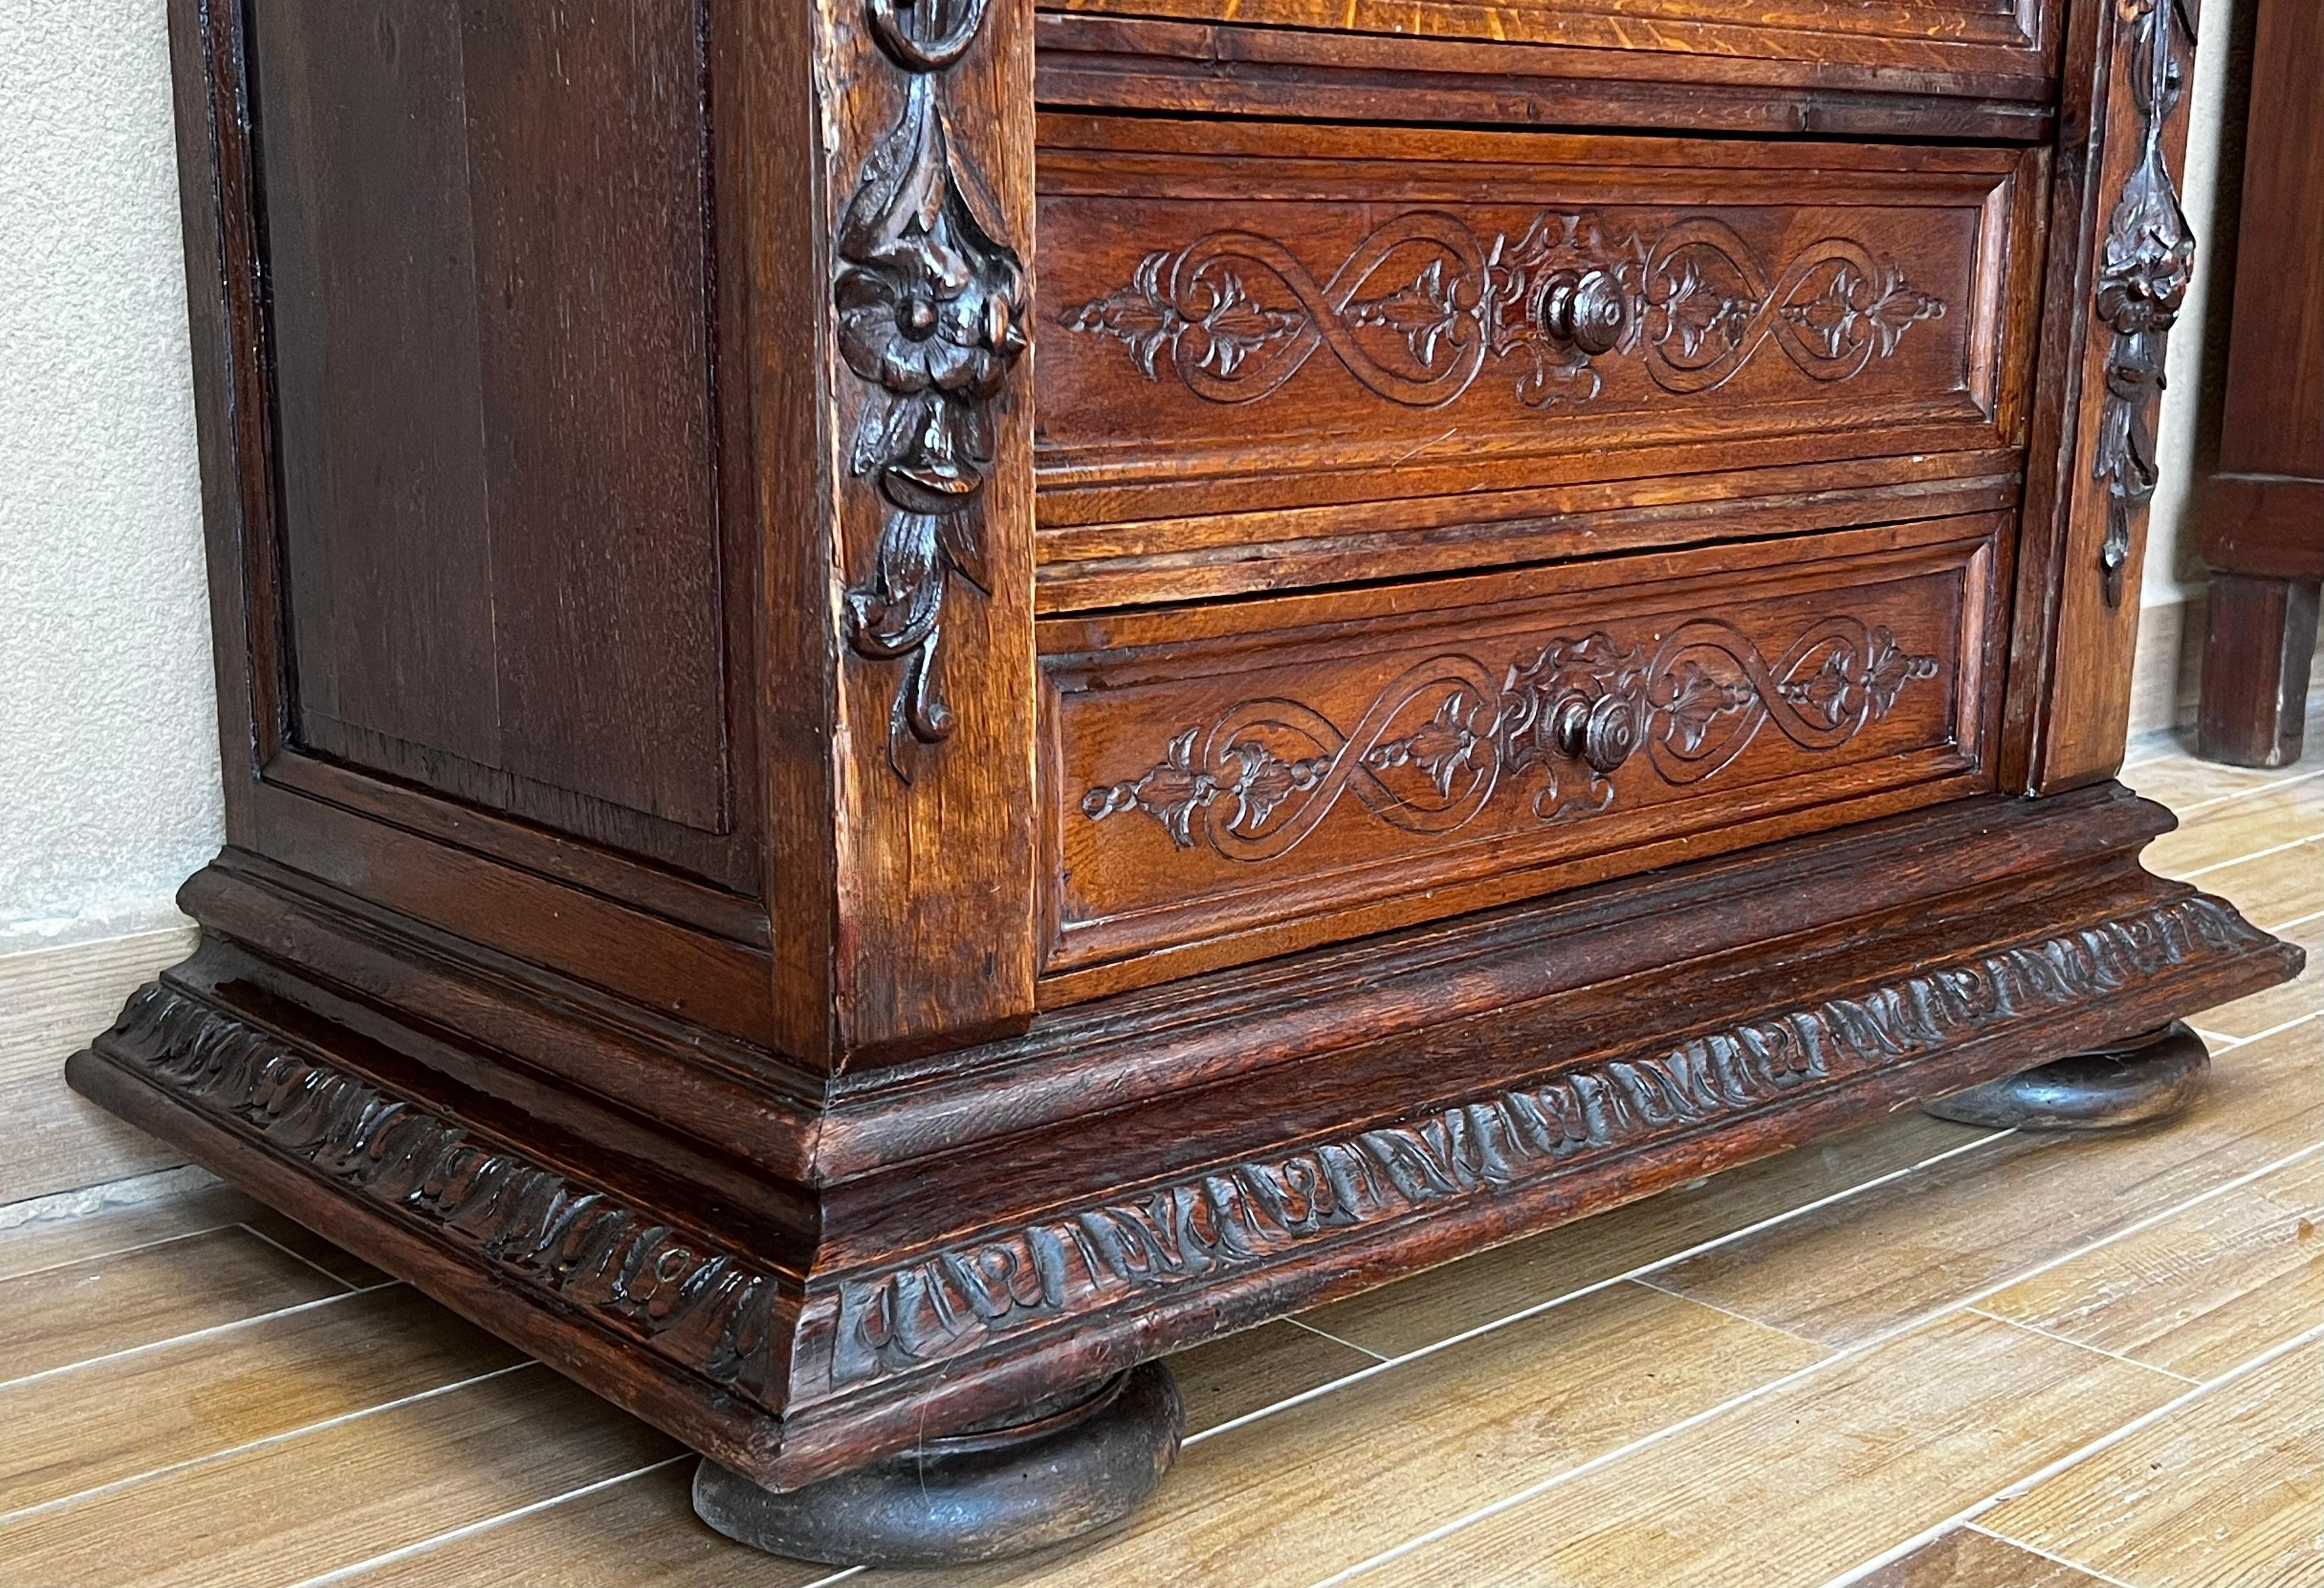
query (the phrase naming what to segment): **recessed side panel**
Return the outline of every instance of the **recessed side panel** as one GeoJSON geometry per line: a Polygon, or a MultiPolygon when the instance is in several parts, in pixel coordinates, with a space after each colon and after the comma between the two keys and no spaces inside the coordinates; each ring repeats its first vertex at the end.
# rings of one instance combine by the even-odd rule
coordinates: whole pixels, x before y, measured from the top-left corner
{"type": "Polygon", "coordinates": [[[1552,891],[1588,876],[1619,874],[1762,838],[1862,817],[1866,799],[1912,804],[1981,786],[1990,689],[1991,559],[2006,519],[1987,515],[1563,568],[1217,607],[1053,622],[1042,631],[1056,710],[1059,899],[1053,974],[1135,959],[1117,973],[1139,981],[1174,956],[1240,958],[1552,891]]]}
{"type": "MultiPolygon", "coordinates": [[[[751,629],[721,500],[722,405],[707,33],[701,6],[635,0],[541,7],[405,0],[353,8],[323,0],[251,0],[244,9],[247,85],[263,236],[286,686],[285,739],[270,775],[304,789],[347,768],[746,889],[756,880],[736,763],[748,727],[733,686],[751,629]]],[[[383,786],[354,799],[392,816],[397,795],[383,786]]]]}

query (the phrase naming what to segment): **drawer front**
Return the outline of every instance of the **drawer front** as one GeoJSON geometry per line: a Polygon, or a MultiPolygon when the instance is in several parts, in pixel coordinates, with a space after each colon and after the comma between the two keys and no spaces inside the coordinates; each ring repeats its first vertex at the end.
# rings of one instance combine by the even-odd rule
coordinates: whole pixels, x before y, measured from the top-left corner
{"type": "Polygon", "coordinates": [[[1188,22],[1429,40],[1469,40],[1504,45],[1558,46],[1639,55],[1693,57],[1711,69],[1734,62],[1788,63],[1821,69],[1845,82],[1860,74],[1904,71],[1962,78],[1953,91],[2029,92],[2054,74],[2061,0],[1514,0],[1485,5],[1465,0],[1043,0],[1044,9],[1095,16],[1165,17],[1188,22]]]}
{"type": "Polygon", "coordinates": [[[1425,919],[1990,786],[1982,766],[1997,641],[1990,568],[2006,518],[1991,514],[1510,574],[1171,611],[1050,621],[1043,625],[1056,888],[1049,970],[1066,996],[1425,919]]]}
{"type": "MultiPolygon", "coordinates": [[[[1942,454],[1990,456],[2019,444],[2022,354],[2037,244],[2022,152],[1173,124],[1098,117],[1049,117],[1039,158],[1037,455],[1044,578],[1057,585],[1060,567],[1183,559],[1219,546],[1281,546],[1394,531],[1406,505],[1462,494],[1480,563],[1493,559],[1491,524],[1540,514],[1539,496],[1586,482],[1639,482],[1599,496],[1613,511],[1661,478],[1869,459],[1900,474],[1942,454]]],[[[1269,579],[1304,583],[1293,559],[1269,579]]]]}

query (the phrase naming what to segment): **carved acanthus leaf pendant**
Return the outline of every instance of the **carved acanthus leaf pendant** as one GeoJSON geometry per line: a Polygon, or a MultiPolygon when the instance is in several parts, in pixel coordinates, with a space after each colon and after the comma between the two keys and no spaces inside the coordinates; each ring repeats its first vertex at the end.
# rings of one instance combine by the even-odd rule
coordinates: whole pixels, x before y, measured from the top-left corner
{"type": "Polygon", "coordinates": [[[1659,775],[1673,785],[1698,782],[1734,762],[1769,722],[1803,750],[1832,751],[1890,713],[1907,683],[1936,677],[1939,659],[1904,652],[1890,631],[1838,614],[1812,623],[1772,666],[1741,631],[1716,619],[1697,619],[1676,627],[1649,657],[1642,647],[1621,648],[1604,632],[1553,641],[1495,672],[1475,658],[1446,653],[1416,663],[1380,691],[1350,731],[1303,704],[1273,697],[1237,704],[1208,728],[1188,727],[1170,740],[1160,761],[1135,777],[1090,789],[1080,803],[1093,821],[1135,809],[1156,820],[1180,849],[1206,845],[1231,861],[1260,861],[1284,854],[1313,830],[1350,790],[1370,815],[1405,831],[1438,834],[1462,826],[1486,807],[1507,775],[1532,774],[1534,817],[1549,823],[1609,809],[1616,794],[1610,775],[1643,747],[1659,775]]]}
{"type": "Polygon", "coordinates": [[[1518,361],[1517,398],[1531,407],[1594,399],[1602,383],[1591,360],[1598,354],[1637,355],[1649,377],[1668,392],[1698,392],[1723,384],[1771,340],[1808,377],[1825,382],[1849,379],[1874,359],[1894,356],[1911,325],[1944,317],[1946,305],[1910,286],[1896,261],[1877,261],[1853,240],[1829,237],[1803,248],[1769,281],[1738,233],[1707,217],[1679,220],[1649,245],[1634,235],[1617,239],[1595,214],[1539,214],[1517,239],[1499,233],[1488,244],[1461,217],[1438,209],[1401,214],[1370,233],[1323,282],[1280,241],[1233,227],[1144,255],[1130,283],[1062,315],[1066,329],[1116,337],[1148,379],[1159,380],[1164,360],[1194,394],[1220,403],[1255,401],[1282,386],[1321,348],[1376,394],[1407,407],[1441,407],[1465,393],[1489,358],[1518,361]]]}
{"type": "Polygon", "coordinates": [[[2118,17],[2135,32],[2130,85],[2142,126],[2141,153],[2112,212],[2097,279],[2096,309],[2113,333],[2105,367],[2106,388],[2092,474],[2108,485],[2108,517],[2100,553],[2101,588],[2109,607],[2121,604],[2135,521],[2154,494],[2158,479],[2153,414],[2163,389],[2167,337],[2191,281],[2195,242],[2172,179],[2163,147],[2165,127],[2179,101],[2195,33],[2180,0],[2117,0],[2118,17]]]}
{"type": "Polygon", "coordinates": [[[954,573],[982,591],[989,584],[979,522],[973,510],[993,466],[992,406],[1026,344],[1024,274],[1019,260],[983,219],[952,152],[952,139],[932,73],[954,61],[974,36],[984,3],[972,0],[947,23],[936,0],[925,0],[927,39],[911,37],[887,0],[869,0],[873,30],[908,75],[901,117],[867,161],[838,232],[835,298],[839,350],[851,370],[869,384],[857,423],[851,469],[876,484],[886,506],[871,577],[846,592],[849,642],[863,657],[904,661],[890,715],[888,754],[898,775],[910,781],[918,746],[947,737],[954,721],[942,693],[938,649],[945,596],[954,573]]]}

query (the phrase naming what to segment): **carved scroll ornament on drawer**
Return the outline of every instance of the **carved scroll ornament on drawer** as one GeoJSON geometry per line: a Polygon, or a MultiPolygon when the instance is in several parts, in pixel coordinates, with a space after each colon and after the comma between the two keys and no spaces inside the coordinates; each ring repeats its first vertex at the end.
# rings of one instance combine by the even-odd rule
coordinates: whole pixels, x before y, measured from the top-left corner
{"type": "Polygon", "coordinates": [[[1221,403],[1257,401],[1283,385],[1323,348],[1374,394],[1412,408],[1442,406],[1464,393],[1490,360],[1515,365],[1518,399],[1532,406],[1592,400],[1601,387],[1591,360],[1605,354],[1637,357],[1657,387],[1680,394],[1711,391],[1723,383],[1771,344],[1812,380],[1841,382],[1895,353],[1914,323],[1943,318],[1948,305],[1908,283],[1901,266],[1842,236],[1813,242],[1771,270],[1729,226],[1706,217],[1680,219],[1650,243],[1634,233],[1617,235],[1594,214],[1541,213],[1517,239],[1498,232],[1489,242],[1456,216],[1436,209],[1403,213],[1373,231],[1322,282],[1279,240],[1241,228],[1213,231],[1177,249],[1147,253],[1130,282],[1062,314],[1066,329],[1118,338],[1149,381],[1167,367],[1194,395],[1221,403]]]}
{"type": "Polygon", "coordinates": [[[1446,833],[1467,823],[1508,786],[1528,789],[1532,813],[1545,824],[1609,810],[1616,793],[1609,776],[1642,747],[1658,776],[1676,786],[1702,781],[1734,762],[1769,723],[1806,752],[1835,750],[1887,715],[1907,687],[1939,675],[1939,659],[1905,652],[1888,629],[1836,614],[1812,623],[1772,665],[1743,632],[1713,618],[1685,623],[1648,656],[1643,647],[1622,648],[1602,631],[1526,649],[1498,672],[1476,656],[1446,652],[1416,663],[1390,682],[1348,730],[1301,702],[1272,697],[1239,702],[1211,725],[1188,726],[1162,747],[1158,760],[1132,778],[1089,789],[1080,808],[1093,822],[1135,811],[1159,823],[1181,849],[1205,845],[1231,861],[1263,862],[1290,851],[1350,793],[1371,817],[1413,833],[1446,833]]]}

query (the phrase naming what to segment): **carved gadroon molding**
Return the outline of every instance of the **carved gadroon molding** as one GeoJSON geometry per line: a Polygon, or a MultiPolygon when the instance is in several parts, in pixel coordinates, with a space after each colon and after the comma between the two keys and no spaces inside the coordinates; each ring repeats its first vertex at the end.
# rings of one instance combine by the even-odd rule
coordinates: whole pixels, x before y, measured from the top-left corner
{"type": "Polygon", "coordinates": [[[840,1285],[829,1370],[835,1386],[857,1385],[979,1352],[1018,1332],[1124,1305],[1145,1306],[1168,1288],[1214,1283],[1292,1258],[1314,1263],[1318,1247],[1358,1241],[1412,1214],[1466,1200],[1500,1197],[1594,1158],[1608,1158],[1716,1126],[1781,1099],[1910,1062],[2018,1022],[2086,1004],[2166,972],[2263,946],[2270,940],[2216,900],[2198,895],[2147,906],[2083,928],[1925,972],[1858,997],[1831,999],[1706,1035],[1645,1057],[1577,1066],[1539,1084],[1421,1114],[1408,1122],[1213,1169],[956,1246],[882,1274],[840,1285]]]}
{"type": "Polygon", "coordinates": [[[663,1359],[772,1411],[779,1405],[779,1384],[770,1383],[773,1279],[737,1256],[493,1143],[199,1000],[155,983],[134,993],[101,1048],[180,1101],[282,1159],[333,1183],[357,1202],[447,1245],[498,1277],[639,1343],[663,1359]]]}
{"type": "Polygon", "coordinates": [[[943,693],[939,655],[945,602],[954,575],[989,594],[990,581],[975,503],[994,466],[993,406],[1026,346],[1023,266],[982,213],[981,184],[960,165],[936,78],[965,53],[984,20],[985,0],[867,0],[867,22],[882,48],[905,76],[904,106],[895,126],[868,157],[837,232],[835,294],[839,349],[849,368],[868,385],[855,431],[851,468],[881,492],[884,514],[871,577],[846,591],[848,639],[861,656],[904,663],[890,717],[889,756],[897,774],[910,782],[919,747],[948,737],[954,719],[943,693]]]}
{"type": "Polygon", "coordinates": [[[1803,751],[1833,751],[1888,714],[1908,684],[1937,676],[1938,659],[1903,651],[1890,631],[1840,614],[1813,622],[1771,666],[1743,632],[1719,620],[1696,619],[1674,629],[1650,656],[1642,645],[1623,649],[1603,632],[1530,647],[1498,671],[1469,654],[1438,654],[1410,667],[1378,693],[1350,730],[1299,702],[1272,697],[1240,701],[1208,726],[1187,727],[1139,776],[1088,789],[1081,809],[1093,821],[1135,810],[1157,821],[1181,849],[1204,845],[1231,861],[1256,862],[1283,854],[1313,830],[1350,790],[1371,817],[1412,833],[1443,833],[1468,823],[1508,784],[1530,783],[1533,815],[1548,823],[1609,810],[1616,794],[1610,775],[1643,745],[1656,773],[1674,785],[1702,781],[1732,762],[1770,721],[1803,751]]]}
{"type": "Polygon", "coordinates": [[[2100,549],[2102,591],[2109,608],[2120,605],[2135,526],[2157,488],[2154,415],[2164,384],[2167,338],[2190,283],[2196,245],[2164,155],[2164,130],[2180,100],[2195,42],[2194,29],[2180,0],[2116,0],[2119,21],[2131,30],[2130,95],[2141,121],[2141,150],[2110,216],[2096,285],[2096,311],[2113,332],[2105,365],[2105,391],[2092,474],[2107,486],[2107,522],[2100,549]]]}
{"type": "Polygon", "coordinates": [[[1516,361],[1517,398],[1532,407],[1594,399],[1602,384],[1592,359],[1605,354],[1637,355],[1648,376],[1664,390],[1688,394],[1720,386],[1771,341],[1809,378],[1840,382],[1895,353],[1913,323],[1943,318],[1946,304],[1908,284],[1897,262],[1877,260],[1858,242],[1832,236],[1808,245],[1771,275],[1734,230],[1707,217],[1681,219],[1650,244],[1632,234],[1617,238],[1595,214],[1540,214],[1517,240],[1497,233],[1489,244],[1456,215],[1427,209],[1402,214],[1372,231],[1323,282],[1281,242],[1250,230],[1219,229],[1177,249],[1148,253],[1127,284],[1062,315],[1065,328],[1119,338],[1147,378],[1158,381],[1165,360],[1190,392],[1219,403],[1255,401],[1279,388],[1323,347],[1365,388],[1412,408],[1437,407],[1462,396],[1489,359],[1516,361]]]}

